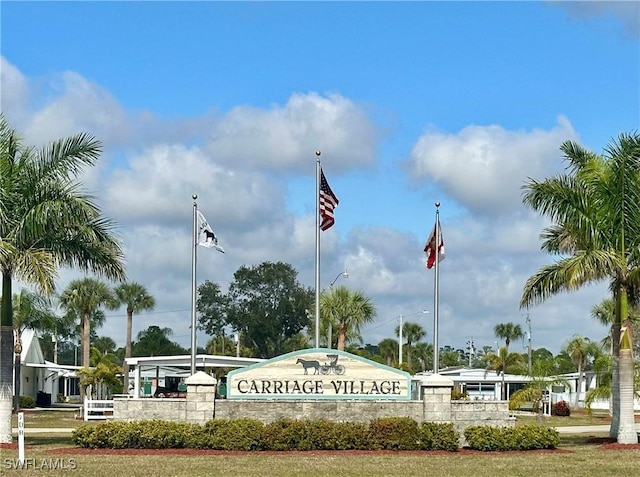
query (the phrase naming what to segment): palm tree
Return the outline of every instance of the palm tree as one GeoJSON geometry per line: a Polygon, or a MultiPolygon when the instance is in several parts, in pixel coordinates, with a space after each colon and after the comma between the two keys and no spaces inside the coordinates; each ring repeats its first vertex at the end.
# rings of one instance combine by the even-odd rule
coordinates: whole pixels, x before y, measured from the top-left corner
{"type": "Polygon", "coordinates": [[[640,135],[621,133],[616,141],[611,141],[602,156],[586,150],[574,142],[567,141],[561,147],[568,165],[568,172],[541,182],[530,180],[524,187],[523,203],[551,219],[552,225],[542,232],[542,250],[562,257],[554,263],[543,267],[526,281],[520,307],[527,308],[561,292],[578,290],[582,286],[608,279],[615,303],[616,321],[621,330],[619,357],[618,378],[614,393],[619,393],[620,410],[613,409],[614,415],[619,412],[620,423],[617,435],[618,442],[626,444],[639,442],[635,429],[633,403],[633,343],[631,334],[623,331],[623,325],[629,314],[629,300],[634,305],[638,298],[637,291],[640,284],[640,135]]]}
{"type": "Polygon", "coordinates": [[[509,352],[506,346],[500,348],[496,354],[489,354],[487,357],[488,365],[485,371],[485,378],[487,373],[494,370],[501,378],[501,399],[506,400],[508,399],[505,381],[505,372],[519,373],[524,372],[525,368],[524,358],[520,353],[509,352]]]}
{"type": "Polygon", "coordinates": [[[344,350],[347,340],[352,341],[360,340],[360,330],[363,325],[372,321],[375,315],[375,308],[369,298],[365,297],[363,293],[359,291],[352,292],[344,286],[333,288],[330,292],[321,294],[321,319],[326,323],[335,323],[337,327],[338,339],[337,350],[344,350]]]}
{"type": "Polygon", "coordinates": [[[578,377],[576,385],[576,389],[574,405],[576,409],[579,407],[579,401],[580,389],[582,388],[583,372],[587,366],[589,357],[599,354],[599,350],[596,344],[591,342],[589,339],[581,336],[575,335],[563,348],[571,358],[572,361],[577,369],[578,377]]]}
{"type": "MultiPolygon", "coordinates": [[[[509,408],[513,410],[520,408],[523,404],[531,402],[533,405],[533,411],[537,410],[537,419],[539,424],[542,424],[543,407],[543,403],[545,399],[545,392],[549,387],[557,385],[568,386],[568,382],[565,379],[551,376],[556,375],[555,364],[552,359],[538,359],[532,362],[531,375],[531,381],[522,388],[513,393],[509,400],[509,408]]],[[[547,394],[549,401],[549,405],[552,406],[551,398],[551,394],[547,394]]]]}
{"type": "MultiPolygon", "coordinates": [[[[406,341],[407,358],[407,362],[409,369],[413,369],[412,358],[412,344],[419,341],[427,335],[427,334],[423,327],[417,323],[407,322],[403,322],[402,330],[402,334],[406,341]]],[[[396,336],[400,336],[399,324],[396,328],[396,336]]]]}
{"type": "MultiPolygon", "coordinates": [[[[82,192],[76,179],[84,167],[96,164],[101,151],[101,144],[90,135],[83,133],[54,142],[39,150],[24,146],[14,130],[9,125],[4,116],[0,113],[0,269],[2,273],[2,295],[0,309],[0,399],[11,399],[13,371],[12,281],[15,277],[24,283],[34,284],[44,293],[52,293],[57,271],[61,265],[98,273],[117,280],[125,277],[122,246],[113,234],[114,223],[102,216],[92,197],[82,192]]],[[[11,415],[4,412],[0,416],[0,443],[11,443],[11,415]]]]}
{"type": "Polygon", "coordinates": [[[22,335],[26,329],[40,330],[38,329],[51,329],[55,324],[57,318],[51,310],[49,299],[43,295],[23,288],[19,294],[14,294],[12,307],[13,311],[13,329],[15,339],[14,348],[15,357],[14,368],[15,372],[14,397],[14,408],[18,411],[21,391],[20,387],[21,383],[21,369],[22,335]]]}
{"type": "Polygon", "coordinates": [[[388,338],[384,339],[378,343],[378,352],[380,356],[388,366],[393,366],[396,361],[396,352],[398,349],[398,342],[392,339],[388,338]]]}
{"type": "Polygon", "coordinates": [[[420,362],[420,371],[424,371],[428,369],[432,369],[433,365],[433,345],[429,343],[423,342],[417,342],[413,348],[412,352],[413,356],[420,362]]]}
{"type": "Polygon", "coordinates": [[[174,333],[172,329],[167,327],[161,328],[155,325],[153,325],[139,332],[137,336],[138,340],[134,346],[134,353],[138,356],[163,356],[182,353],[186,351],[168,338],[174,333]]]}
{"type": "MultiPolygon", "coordinates": [[[[610,334],[601,341],[601,348],[610,350],[609,360],[599,359],[593,364],[611,362],[610,370],[606,373],[602,368],[597,372],[598,380],[598,385],[596,389],[590,391],[585,399],[585,405],[597,398],[605,398],[611,400],[610,407],[612,411],[612,419],[610,431],[610,437],[617,437],[619,425],[620,410],[619,393],[611,393],[612,389],[618,389],[620,344],[620,323],[616,320],[615,303],[610,297],[603,300],[600,304],[594,305],[591,311],[591,316],[602,324],[608,326],[610,330],[610,334]],[[614,408],[618,411],[613,412],[614,408]]],[[[637,329],[637,326],[640,321],[640,316],[636,306],[630,310],[629,315],[637,329]]],[[[640,344],[640,340],[633,342],[634,348],[634,355],[638,354],[638,347],[640,344]]]]}
{"type": "Polygon", "coordinates": [[[505,346],[508,352],[511,341],[523,338],[524,336],[523,332],[520,325],[510,322],[506,323],[497,324],[494,328],[494,333],[496,337],[505,340],[505,346]]]}
{"type": "Polygon", "coordinates": [[[90,348],[91,320],[92,316],[102,307],[114,309],[119,305],[114,294],[107,284],[95,278],[87,277],[86,278],[72,281],[63,292],[60,297],[60,305],[66,310],[77,313],[81,320],[82,367],[90,367],[90,348]]]}
{"type": "Polygon", "coordinates": [[[123,366],[124,385],[123,390],[128,393],[129,367],[126,359],[131,357],[132,337],[132,326],[133,314],[154,309],[155,303],[155,298],[149,294],[144,286],[136,282],[124,283],[117,286],[114,290],[119,306],[125,305],[127,316],[126,331],[125,358],[123,366]]]}

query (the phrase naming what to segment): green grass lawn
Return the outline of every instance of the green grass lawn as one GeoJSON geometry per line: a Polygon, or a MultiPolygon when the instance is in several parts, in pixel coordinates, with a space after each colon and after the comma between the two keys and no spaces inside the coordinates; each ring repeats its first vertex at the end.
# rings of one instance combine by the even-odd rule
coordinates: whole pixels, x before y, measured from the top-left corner
{"type": "MultiPolygon", "coordinates": [[[[20,476],[88,475],[94,477],[111,477],[127,475],[133,477],[176,476],[200,477],[220,475],[238,477],[353,476],[374,476],[485,477],[529,477],[534,474],[549,477],[598,477],[620,475],[638,475],[639,450],[609,450],[588,441],[594,437],[607,437],[607,433],[597,433],[593,435],[562,434],[559,450],[547,452],[460,453],[330,453],[326,452],[264,453],[219,453],[197,452],[192,455],[173,455],[169,452],[152,455],[110,455],[101,450],[89,451],[73,448],[70,433],[58,434],[34,434],[25,436],[27,469],[15,469],[16,449],[0,449],[0,469],[3,477],[20,476]]],[[[86,423],[75,419],[72,411],[39,411],[34,413],[25,413],[25,426],[60,428],[75,427],[86,423]]],[[[609,423],[607,414],[588,416],[581,412],[565,418],[545,417],[543,424],[553,427],[577,425],[596,425],[609,423]]],[[[517,425],[536,423],[536,416],[518,416],[517,425]]]]}
{"type": "MultiPolygon", "coordinates": [[[[85,423],[82,419],[77,419],[76,415],[80,412],[74,409],[54,410],[25,410],[22,411],[24,415],[24,422],[25,428],[33,427],[42,428],[74,428],[85,423]]],[[[12,427],[17,427],[17,414],[12,415],[12,427]]]]}
{"type": "Polygon", "coordinates": [[[69,453],[60,449],[70,447],[70,436],[27,437],[26,461],[29,466],[26,470],[15,468],[16,450],[3,449],[0,464],[3,477],[26,476],[88,475],[94,477],[128,476],[133,477],[175,476],[201,477],[221,475],[239,477],[246,476],[295,477],[332,476],[378,476],[481,477],[529,477],[534,474],[549,477],[565,477],[569,476],[596,477],[623,475],[637,475],[640,450],[606,450],[595,444],[587,444],[587,437],[563,436],[559,451],[550,452],[458,453],[430,453],[426,452],[404,453],[329,453],[325,452],[273,453],[224,453],[212,455],[202,451],[193,455],[173,455],[167,452],[156,455],[108,455],[100,451],[69,453]]]}

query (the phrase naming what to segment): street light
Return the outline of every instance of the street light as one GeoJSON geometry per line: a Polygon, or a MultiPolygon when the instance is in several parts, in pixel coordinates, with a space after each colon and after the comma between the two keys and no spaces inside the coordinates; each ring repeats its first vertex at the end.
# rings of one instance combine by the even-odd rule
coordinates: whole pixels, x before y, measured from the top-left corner
{"type": "MultiPolygon", "coordinates": [[[[327,334],[327,348],[331,349],[332,343],[332,324],[329,320],[327,334]]],[[[338,274],[330,284],[329,287],[332,291],[333,290],[333,286],[337,280],[341,277],[345,278],[345,279],[349,277],[348,271],[345,269],[344,271],[338,274]]]]}
{"type": "Polygon", "coordinates": [[[333,286],[337,280],[341,277],[345,278],[345,279],[349,277],[348,271],[345,269],[344,271],[338,274],[330,284],[330,288],[333,288],[333,286]]]}

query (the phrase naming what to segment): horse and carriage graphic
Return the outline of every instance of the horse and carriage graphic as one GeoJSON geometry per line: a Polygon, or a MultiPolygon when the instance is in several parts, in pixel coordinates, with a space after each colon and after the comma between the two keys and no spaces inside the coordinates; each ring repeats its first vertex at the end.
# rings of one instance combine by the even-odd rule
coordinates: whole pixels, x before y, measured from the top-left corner
{"type": "Polygon", "coordinates": [[[345,365],[337,364],[339,355],[335,354],[326,354],[327,358],[329,361],[322,364],[317,360],[307,360],[300,358],[297,359],[296,364],[301,364],[304,370],[304,374],[309,374],[309,368],[314,370],[313,374],[318,374],[327,375],[333,373],[337,375],[343,375],[345,372],[345,365]]]}

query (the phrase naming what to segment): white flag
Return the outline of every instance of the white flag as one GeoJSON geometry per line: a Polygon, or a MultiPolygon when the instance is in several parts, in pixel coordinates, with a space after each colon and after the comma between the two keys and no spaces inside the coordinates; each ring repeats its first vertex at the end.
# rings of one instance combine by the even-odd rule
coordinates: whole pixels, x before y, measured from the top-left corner
{"type": "Polygon", "coordinates": [[[198,233],[197,244],[209,248],[214,248],[220,252],[224,253],[224,249],[218,244],[218,240],[216,236],[211,227],[201,212],[198,209],[197,213],[198,227],[198,233]]]}

